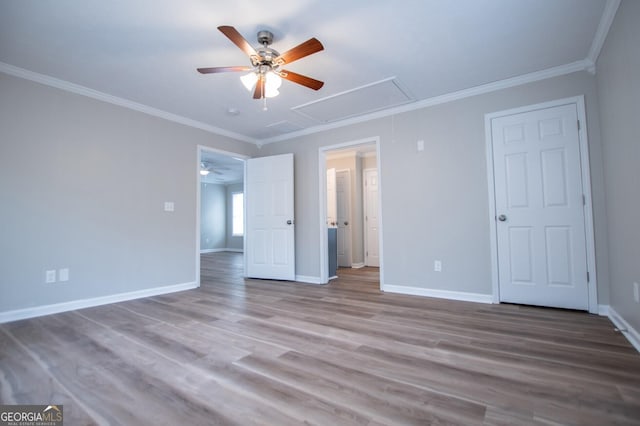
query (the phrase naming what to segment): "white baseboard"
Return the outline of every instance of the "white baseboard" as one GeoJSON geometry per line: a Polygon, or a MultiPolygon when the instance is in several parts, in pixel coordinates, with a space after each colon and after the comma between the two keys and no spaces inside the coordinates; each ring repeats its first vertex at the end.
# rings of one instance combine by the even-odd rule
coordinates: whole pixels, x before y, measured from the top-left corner
{"type": "Polygon", "coordinates": [[[300,275],[296,275],[295,279],[298,283],[299,282],[314,284],[323,284],[320,279],[320,277],[306,276],[300,275]]]}
{"type": "Polygon", "coordinates": [[[220,248],[216,249],[206,249],[200,250],[200,254],[214,253],[221,252],[237,252],[242,253],[244,249],[230,248],[220,248]]]}
{"type": "Polygon", "coordinates": [[[603,316],[609,316],[609,309],[610,309],[609,305],[598,305],[598,315],[603,316]]]}
{"type": "Polygon", "coordinates": [[[621,316],[615,311],[615,309],[609,306],[608,309],[608,317],[634,347],[640,353],[640,333],[635,329],[621,316]]]}
{"type": "Polygon", "coordinates": [[[489,294],[483,294],[462,292],[442,290],[404,286],[390,285],[386,284],[382,286],[382,291],[393,293],[439,298],[455,300],[490,304],[493,303],[493,297],[489,294]]]}
{"type": "Polygon", "coordinates": [[[359,269],[365,267],[365,263],[363,262],[359,263],[352,263],[351,268],[355,269],[359,269]]]}
{"type": "Polygon", "coordinates": [[[91,307],[137,299],[193,289],[199,287],[198,282],[189,282],[180,284],[164,286],[130,292],[73,301],[27,308],[4,312],[0,312],[0,323],[4,323],[24,319],[64,312],[91,307]]]}
{"type": "Polygon", "coordinates": [[[243,253],[244,251],[243,249],[233,248],[227,248],[222,251],[232,252],[243,253]]]}

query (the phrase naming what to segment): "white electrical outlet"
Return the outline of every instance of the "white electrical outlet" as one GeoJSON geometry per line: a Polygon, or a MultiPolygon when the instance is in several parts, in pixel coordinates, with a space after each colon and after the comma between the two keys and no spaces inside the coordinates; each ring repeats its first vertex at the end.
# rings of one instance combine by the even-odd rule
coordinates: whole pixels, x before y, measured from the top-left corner
{"type": "Polygon", "coordinates": [[[65,282],[69,280],[69,269],[67,268],[63,268],[58,270],[58,277],[60,282],[65,282]]]}
{"type": "Polygon", "coordinates": [[[424,140],[418,140],[417,143],[417,150],[420,151],[424,151],[424,140]]]}
{"type": "Polygon", "coordinates": [[[56,281],[56,270],[48,270],[46,271],[45,282],[48,283],[55,283],[56,281]]]}
{"type": "Polygon", "coordinates": [[[634,282],[633,285],[633,289],[634,299],[636,303],[640,303],[640,291],[639,284],[636,282],[634,282]]]}
{"type": "Polygon", "coordinates": [[[434,263],[434,271],[437,272],[441,272],[442,270],[442,262],[439,260],[435,260],[434,263]]]}

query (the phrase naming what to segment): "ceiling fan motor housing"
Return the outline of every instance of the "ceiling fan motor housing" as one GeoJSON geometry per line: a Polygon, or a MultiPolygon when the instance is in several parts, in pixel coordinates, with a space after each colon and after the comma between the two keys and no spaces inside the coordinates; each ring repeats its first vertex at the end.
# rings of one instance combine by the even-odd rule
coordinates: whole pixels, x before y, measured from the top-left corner
{"type": "Polygon", "coordinates": [[[273,41],[273,35],[270,31],[264,30],[257,32],[257,37],[258,41],[261,45],[265,46],[271,45],[273,41]]]}

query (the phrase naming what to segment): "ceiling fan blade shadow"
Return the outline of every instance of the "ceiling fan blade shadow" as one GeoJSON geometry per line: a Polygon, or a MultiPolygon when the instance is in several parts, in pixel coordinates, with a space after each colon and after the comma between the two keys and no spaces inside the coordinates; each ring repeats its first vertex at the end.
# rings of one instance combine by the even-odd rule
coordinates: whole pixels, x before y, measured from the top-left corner
{"type": "Polygon", "coordinates": [[[324,48],[321,42],[315,38],[312,38],[285,52],[279,56],[273,61],[277,63],[281,62],[285,64],[290,63],[297,60],[318,52],[323,50],[324,48]]]}
{"type": "Polygon", "coordinates": [[[256,51],[247,41],[234,27],[230,26],[219,26],[218,29],[220,31],[228,38],[246,54],[251,57],[257,55],[256,51]]]}
{"type": "Polygon", "coordinates": [[[264,84],[264,77],[261,73],[256,83],[256,84],[253,96],[253,99],[259,99],[263,98],[264,84]]]}
{"type": "Polygon", "coordinates": [[[324,86],[324,82],[317,80],[307,76],[286,70],[282,70],[280,76],[285,79],[292,82],[299,84],[314,90],[318,90],[324,86]]]}
{"type": "Polygon", "coordinates": [[[253,69],[247,66],[229,66],[227,67],[213,67],[197,68],[197,71],[203,74],[217,73],[228,72],[233,72],[250,71],[253,69]]]}

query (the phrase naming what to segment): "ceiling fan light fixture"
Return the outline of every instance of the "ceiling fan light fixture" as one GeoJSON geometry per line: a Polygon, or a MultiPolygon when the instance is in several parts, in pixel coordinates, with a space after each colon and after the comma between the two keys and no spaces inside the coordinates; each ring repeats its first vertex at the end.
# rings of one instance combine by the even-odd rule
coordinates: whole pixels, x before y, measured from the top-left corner
{"type": "Polygon", "coordinates": [[[199,170],[200,175],[205,176],[209,174],[210,172],[210,168],[208,164],[206,162],[202,161],[200,164],[200,172],[199,170]]]}
{"type": "MultiPolygon", "coordinates": [[[[265,92],[264,96],[270,98],[280,95],[278,90],[282,84],[282,78],[276,73],[272,71],[268,71],[264,74],[265,76],[265,88],[265,92]]],[[[240,77],[242,83],[248,91],[252,92],[255,88],[255,86],[259,80],[258,74],[260,71],[252,72],[247,74],[240,77]]]]}
{"type": "Polygon", "coordinates": [[[252,91],[255,87],[255,85],[258,80],[258,76],[256,72],[251,72],[247,74],[240,77],[242,83],[247,90],[248,91],[252,91]]]}
{"type": "Polygon", "coordinates": [[[279,93],[278,89],[282,86],[282,79],[279,75],[272,71],[268,71],[265,76],[265,97],[270,98],[277,96],[279,93]]]}

